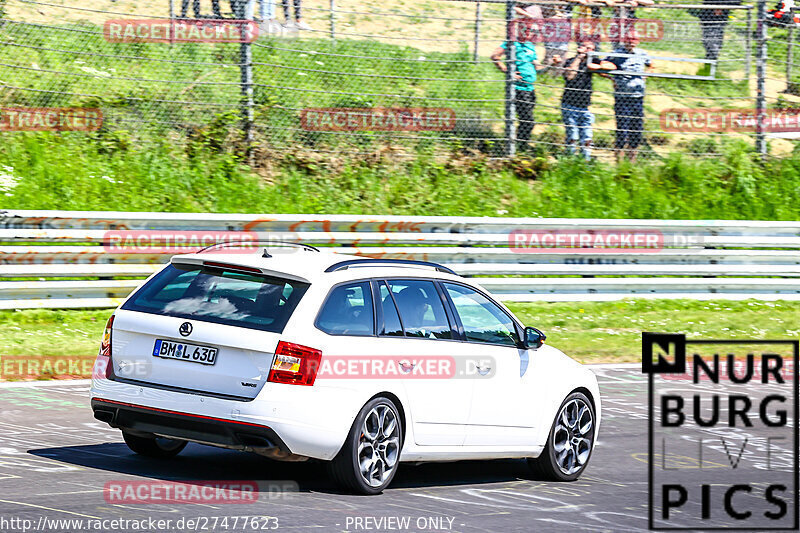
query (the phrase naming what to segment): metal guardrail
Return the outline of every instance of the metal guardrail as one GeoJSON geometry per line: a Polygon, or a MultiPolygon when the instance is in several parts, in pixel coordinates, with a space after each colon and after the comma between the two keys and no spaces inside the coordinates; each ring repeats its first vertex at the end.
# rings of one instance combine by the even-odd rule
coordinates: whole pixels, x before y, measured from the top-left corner
{"type": "Polygon", "coordinates": [[[300,231],[395,232],[504,233],[527,229],[624,229],[657,230],[673,234],[693,232],[715,235],[749,235],[800,236],[800,221],[729,221],[705,220],[532,218],[405,216],[274,214],[257,215],[245,214],[231,214],[87,211],[29,210],[0,210],[0,229],[66,229],[133,230],[153,229],[170,230],[210,230],[292,232],[300,231]]]}
{"type": "Polygon", "coordinates": [[[241,232],[243,238],[292,241],[325,246],[334,251],[370,257],[415,259],[438,262],[474,279],[502,299],[510,301],[599,301],[632,297],[712,299],[800,299],[800,222],[738,221],[696,221],[374,216],[340,215],[266,215],[32,211],[0,211],[0,309],[114,307],[138,285],[142,278],[154,272],[176,252],[162,249],[124,248],[112,239],[123,231],[151,231],[149,243],[159,244],[170,231],[241,232]],[[563,234],[597,236],[646,234],[657,240],[657,246],[624,248],[598,247],[594,240],[580,248],[544,248],[545,237],[563,234]],[[541,246],[529,246],[532,235],[541,246]]]}

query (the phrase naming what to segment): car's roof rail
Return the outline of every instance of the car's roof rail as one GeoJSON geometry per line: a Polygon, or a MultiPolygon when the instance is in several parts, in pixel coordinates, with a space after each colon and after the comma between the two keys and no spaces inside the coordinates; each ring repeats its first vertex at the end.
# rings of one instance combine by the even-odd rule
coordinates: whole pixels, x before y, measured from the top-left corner
{"type": "Polygon", "coordinates": [[[274,246],[294,246],[302,248],[308,251],[320,252],[319,248],[306,244],[289,241],[263,240],[242,240],[240,241],[222,241],[203,248],[195,253],[201,253],[206,252],[217,247],[225,246],[248,245],[254,247],[265,247],[265,254],[266,252],[266,248],[274,246]]]}
{"type": "Polygon", "coordinates": [[[395,259],[385,259],[365,258],[363,259],[355,259],[342,261],[334,264],[326,268],[325,272],[334,272],[339,270],[343,270],[355,265],[386,266],[409,265],[424,266],[433,268],[438,271],[444,272],[453,275],[458,275],[451,269],[437,263],[417,260],[395,259]]]}

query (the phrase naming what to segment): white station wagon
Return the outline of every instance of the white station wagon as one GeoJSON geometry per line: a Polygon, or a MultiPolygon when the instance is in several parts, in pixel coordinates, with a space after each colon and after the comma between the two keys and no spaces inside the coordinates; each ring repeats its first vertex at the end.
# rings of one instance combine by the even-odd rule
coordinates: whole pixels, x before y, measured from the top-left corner
{"type": "Polygon", "coordinates": [[[596,441],[600,420],[600,394],[594,373],[545,343],[540,330],[524,327],[508,309],[475,284],[440,265],[421,261],[372,259],[326,252],[304,245],[272,245],[254,250],[227,244],[189,255],[178,255],[127,298],[107,322],[91,388],[91,404],[95,418],[121,430],[125,442],[135,453],[164,458],[176,455],[190,442],[254,452],[273,459],[294,461],[312,458],[327,462],[333,478],[348,491],[377,494],[391,483],[400,462],[525,458],[541,477],[565,481],[577,479],[586,467],[596,441]]]}

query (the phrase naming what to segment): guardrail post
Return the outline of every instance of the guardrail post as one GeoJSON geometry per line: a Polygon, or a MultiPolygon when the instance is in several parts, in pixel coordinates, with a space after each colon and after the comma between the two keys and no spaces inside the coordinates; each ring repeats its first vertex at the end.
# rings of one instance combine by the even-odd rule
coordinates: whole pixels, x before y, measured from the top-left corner
{"type": "Polygon", "coordinates": [[[766,157],[767,151],[763,125],[766,110],[765,95],[765,69],[767,52],[766,41],[766,0],[758,0],[757,5],[757,19],[756,23],[757,33],[757,48],[756,67],[757,83],[756,106],[756,115],[757,119],[756,128],[756,150],[762,160],[766,157]]]}
{"type": "Polygon", "coordinates": [[[515,0],[506,0],[506,10],[505,14],[506,32],[506,57],[507,65],[505,79],[505,155],[512,158],[516,153],[515,100],[516,49],[514,44],[516,40],[516,33],[513,27],[515,0]]]}

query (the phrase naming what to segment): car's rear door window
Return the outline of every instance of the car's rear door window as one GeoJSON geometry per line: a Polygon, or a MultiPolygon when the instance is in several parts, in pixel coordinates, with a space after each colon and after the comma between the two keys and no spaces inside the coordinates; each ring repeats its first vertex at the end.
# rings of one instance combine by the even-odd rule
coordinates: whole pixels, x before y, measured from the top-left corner
{"type": "Polygon", "coordinates": [[[379,298],[382,311],[383,321],[381,328],[381,335],[390,336],[404,336],[403,328],[399,316],[394,300],[390,292],[388,287],[384,281],[379,281],[379,298]]]}
{"type": "Polygon", "coordinates": [[[282,331],[310,284],[276,277],[238,271],[234,268],[171,264],[139,290],[123,305],[122,309],[231,325],[273,332],[282,331]]]}
{"type": "Polygon", "coordinates": [[[369,281],[339,285],[333,289],[323,305],[316,322],[316,326],[324,332],[335,335],[352,335],[363,336],[374,335],[374,317],[372,295],[369,281]]]}
{"type": "Polygon", "coordinates": [[[446,314],[442,300],[433,282],[426,280],[404,280],[386,280],[390,289],[399,314],[405,336],[435,339],[452,339],[452,329],[446,314]]]}

